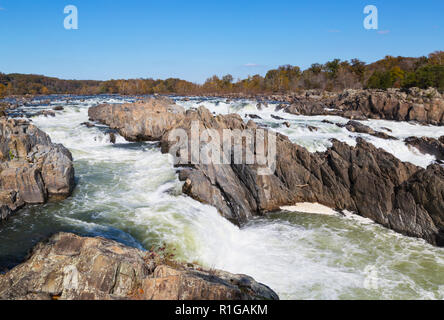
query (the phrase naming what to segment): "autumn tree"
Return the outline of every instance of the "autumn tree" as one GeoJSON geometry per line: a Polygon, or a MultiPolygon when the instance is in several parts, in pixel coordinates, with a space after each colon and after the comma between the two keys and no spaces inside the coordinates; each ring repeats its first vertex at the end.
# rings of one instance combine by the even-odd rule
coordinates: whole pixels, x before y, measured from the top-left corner
{"type": "Polygon", "coordinates": [[[5,85],[1,84],[0,85],[0,98],[4,98],[6,95],[6,93],[7,89],[5,85]]]}
{"type": "Polygon", "coordinates": [[[444,65],[444,51],[435,51],[429,55],[429,59],[428,60],[429,64],[434,65],[444,65]]]}

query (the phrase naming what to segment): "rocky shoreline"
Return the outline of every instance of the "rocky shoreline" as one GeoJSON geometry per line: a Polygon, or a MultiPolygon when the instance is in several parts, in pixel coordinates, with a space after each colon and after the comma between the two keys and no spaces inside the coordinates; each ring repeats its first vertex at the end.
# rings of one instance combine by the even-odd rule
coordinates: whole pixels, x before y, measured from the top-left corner
{"type": "Polygon", "coordinates": [[[101,238],[84,238],[68,233],[60,233],[37,245],[27,261],[4,275],[0,275],[0,300],[279,300],[278,295],[266,286],[245,275],[236,275],[217,270],[207,270],[192,264],[182,264],[170,261],[159,253],[143,251],[125,246],[116,242],[101,238]]]}
{"type": "MultiPolygon", "coordinates": [[[[438,165],[432,165],[425,169],[401,161],[383,150],[379,149],[359,138],[355,148],[334,139],[332,148],[325,152],[312,154],[305,149],[289,141],[287,137],[278,134],[276,171],[274,175],[262,176],[257,174],[258,165],[188,165],[180,170],[180,179],[184,181],[183,191],[194,199],[215,206],[224,217],[238,224],[243,224],[254,216],[277,210],[281,207],[301,202],[316,202],[340,210],[349,210],[405,235],[424,239],[433,245],[444,246],[444,169],[438,165]]],[[[174,129],[182,129],[189,134],[192,121],[199,121],[201,128],[241,130],[245,129],[258,130],[257,126],[252,120],[245,124],[238,114],[213,116],[206,108],[185,111],[167,99],[151,100],[134,104],[114,105],[102,105],[90,108],[89,113],[91,119],[110,126],[130,141],[161,141],[162,151],[166,153],[170,151],[169,132],[174,129]]]]}

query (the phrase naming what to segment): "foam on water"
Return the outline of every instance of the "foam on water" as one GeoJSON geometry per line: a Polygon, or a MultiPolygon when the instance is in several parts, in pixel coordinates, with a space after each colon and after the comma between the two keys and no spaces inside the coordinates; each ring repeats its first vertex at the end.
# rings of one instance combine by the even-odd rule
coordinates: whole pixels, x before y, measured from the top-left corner
{"type": "MultiPolygon", "coordinates": [[[[105,97],[84,100],[58,101],[66,110],[57,113],[57,118],[34,117],[34,123],[49,134],[54,142],[62,143],[73,152],[78,182],[74,195],[65,201],[26,209],[11,218],[0,231],[0,255],[5,259],[21,255],[24,246],[30,247],[46,234],[61,231],[69,231],[87,235],[102,235],[136,247],[149,249],[153,245],[165,243],[170,248],[176,248],[178,258],[190,262],[197,262],[205,266],[250,275],[274,289],[284,299],[444,299],[444,251],[427,244],[423,241],[404,237],[351,214],[326,216],[294,212],[282,212],[254,220],[241,229],[220,216],[215,208],[199,203],[181,194],[181,185],[168,155],[162,155],[155,143],[129,143],[119,136],[116,145],[112,145],[103,130],[79,125],[88,120],[87,107],[105,101],[105,97]],[[377,283],[367,283],[376,276],[377,283]]],[[[314,150],[328,146],[327,137],[348,139],[349,134],[337,127],[322,123],[323,117],[301,117],[277,113],[293,122],[290,129],[306,135],[299,138],[314,150]],[[320,137],[306,129],[307,124],[321,126],[320,137]]],[[[257,111],[254,103],[218,103],[211,100],[203,102],[215,113],[218,107],[227,108],[226,112],[257,113],[270,125],[280,122],[271,118],[272,111],[257,111]]],[[[200,105],[194,101],[188,101],[188,108],[200,105]]],[[[347,120],[330,118],[336,122],[347,120]]]]}

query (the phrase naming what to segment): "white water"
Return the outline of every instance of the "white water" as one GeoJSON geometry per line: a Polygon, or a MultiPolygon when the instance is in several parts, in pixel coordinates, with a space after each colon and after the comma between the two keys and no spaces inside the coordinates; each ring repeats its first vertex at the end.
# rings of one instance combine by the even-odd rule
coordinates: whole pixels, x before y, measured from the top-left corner
{"type": "MultiPolygon", "coordinates": [[[[102,101],[96,98],[84,102],[56,103],[64,105],[65,110],[57,113],[57,118],[34,117],[34,123],[49,134],[54,142],[62,143],[72,151],[75,161],[78,184],[74,196],[59,204],[49,204],[38,210],[23,211],[8,222],[7,227],[0,230],[0,243],[5,240],[19,242],[24,235],[33,236],[52,224],[52,231],[63,230],[110,237],[131,245],[148,248],[155,244],[165,243],[177,250],[178,258],[191,262],[197,262],[209,267],[250,275],[274,289],[282,299],[444,299],[444,250],[433,247],[420,240],[403,237],[361,218],[348,214],[347,217],[285,212],[254,220],[240,230],[219,215],[215,208],[201,204],[180,194],[181,185],[167,155],[162,155],[154,144],[145,143],[141,144],[128,143],[118,136],[118,145],[112,145],[106,135],[97,128],[87,128],[79,124],[88,120],[86,108],[102,101]]],[[[352,143],[354,135],[320,122],[326,117],[298,117],[282,113],[277,115],[292,120],[292,127],[288,130],[276,125],[279,121],[271,119],[271,110],[257,111],[251,103],[241,108],[232,103],[229,111],[237,110],[241,113],[256,113],[277,130],[290,133],[292,139],[301,142],[313,151],[327,148],[331,137],[352,143]],[[308,124],[320,127],[320,132],[311,132],[304,127],[308,124]]],[[[384,123],[384,127],[393,129],[393,135],[401,135],[406,126],[394,123],[384,123]]],[[[407,156],[419,161],[411,150],[395,148],[393,152],[399,157],[407,156]],[[400,149],[403,154],[396,154],[400,149]]],[[[204,103],[214,112],[229,106],[217,106],[214,101],[204,103]]],[[[8,255],[14,253],[10,246],[1,247],[8,255]]],[[[418,127],[414,133],[420,135],[429,129],[418,127]]],[[[192,101],[183,103],[188,108],[200,105],[192,101]]],[[[334,122],[344,122],[346,119],[336,118],[334,122]]]]}

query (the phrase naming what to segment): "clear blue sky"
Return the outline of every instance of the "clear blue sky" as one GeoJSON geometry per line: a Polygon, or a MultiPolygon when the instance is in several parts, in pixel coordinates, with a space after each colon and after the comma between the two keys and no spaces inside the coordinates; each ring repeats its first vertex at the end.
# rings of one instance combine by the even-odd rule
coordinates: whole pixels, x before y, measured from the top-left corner
{"type": "Polygon", "coordinates": [[[322,63],[335,58],[345,60],[357,57],[367,62],[372,62],[388,55],[421,56],[436,50],[444,50],[444,0],[364,0],[331,1],[317,0],[88,0],[0,0],[0,72],[9,73],[13,72],[42,74],[68,79],[98,79],[152,77],[157,78],[178,77],[200,83],[213,74],[221,75],[230,73],[236,78],[258,73],[263,74],[269,69],[285,64],[297,65],[304,69],[316,61],[322,63]],[[363,26],[364,15],[363,10],[370,3],[379,8],[379,30],[365,30],[363,26]],[[79,30],[65,30],[63,26],[65,5],[77,5],[79,12],[79,30]]]}

